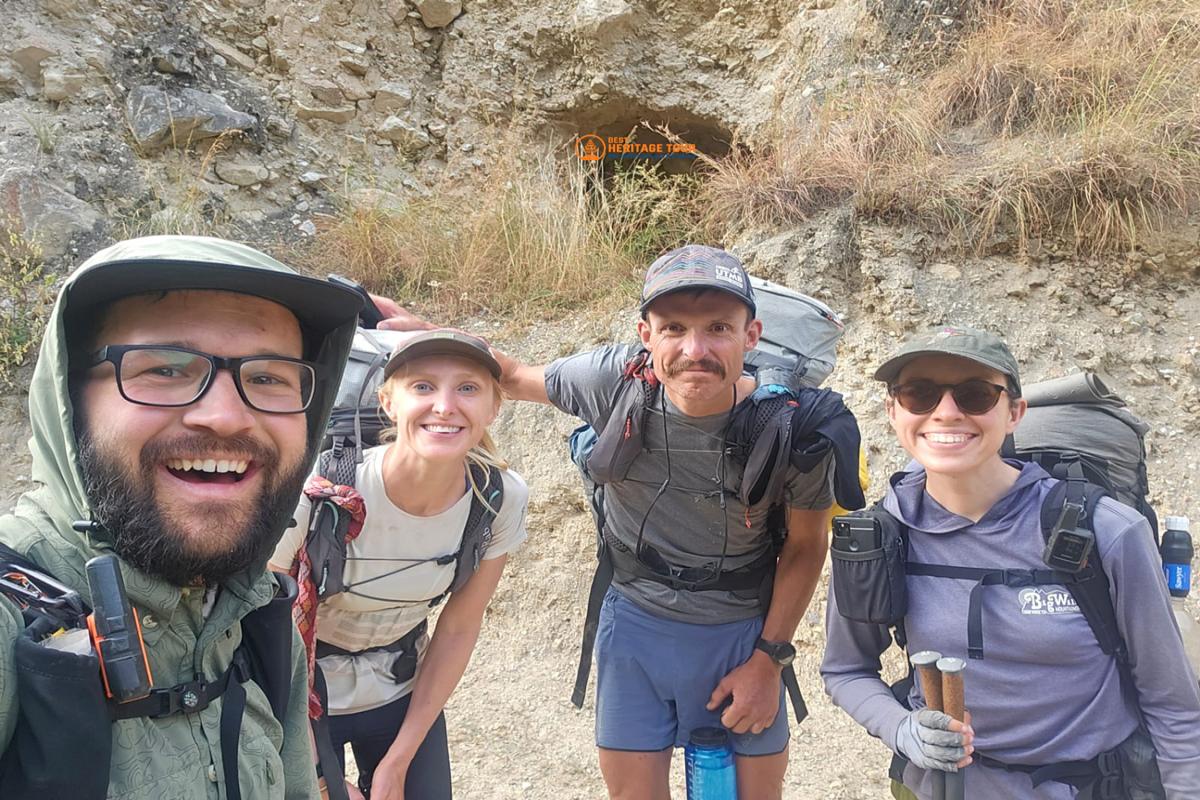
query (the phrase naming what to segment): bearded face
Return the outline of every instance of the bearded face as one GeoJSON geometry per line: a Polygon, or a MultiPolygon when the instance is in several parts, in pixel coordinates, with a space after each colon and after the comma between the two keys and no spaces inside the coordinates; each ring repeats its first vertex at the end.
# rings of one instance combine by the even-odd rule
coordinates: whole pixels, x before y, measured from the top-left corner
{"type": "Polygon", "coordinates": [[[78,445],[86,492],[96,521],[103,526],[103,533],[123,560],[142,571],[178,586],[197,584],[214,585],[239,572],[266,562],[294,511],[306,476],[306,459],[290,465],[281,464],[276,455],[259,442],[244,436],[226,441],[197,437],[147,443],[132,470],[110,443],[85,432],[78,445]],[[156,466],[175,453],[213,454],[233,450],[251,455],[265,475],[258,495],[246,504],[215,501],[203,507],[176,504],[169,494],[161,494],[154,481],[156,466]]]}
{"type": "MultiPolygon", "coordinates": [[[[254,409],[244,399],[237,382],[262,379],[218,368],[200,397],[185,405],[167,406],[139,404],[122,395],[114,363],[102,362],[82,375],[76,392],[77,440],[83,476],[92,514],[124,561],[179,586],[218,582],[253,565],[265,563],[298,502],[307,465],[307,421],[304,413],[268,413],[254,409]]],[[[110,306],[94,338],[95,348],[117,345],[155,345],[179,347],[223,357],[272,356],[301,357],[302,343],[298,320],[283,306],[256,297],[220,291],[182,291],[126,298],[110,306]]],[[[171,378],[174,373],[160,366],[150,376],[157,380],[171,378]]],[[[123,386],[132,377],[122,373],[123,386]]]]}

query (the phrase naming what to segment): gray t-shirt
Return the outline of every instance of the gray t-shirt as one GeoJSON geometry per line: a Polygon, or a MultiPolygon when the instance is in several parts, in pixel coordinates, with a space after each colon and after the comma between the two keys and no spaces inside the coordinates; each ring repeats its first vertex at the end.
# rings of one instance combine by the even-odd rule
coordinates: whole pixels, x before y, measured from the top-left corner
{"type": "MultiPolygon", "coordinates": [[[[701,567],[718,561],[724,548],[724,572],[749,564],[770,548],[765,507],[747,509],[738,499],[742,468],[734,459],[722,456],[724,434],[730,418],[728,411],[706,417],[689,417],[676,409],[662,391],[645,421],[644,452],[634,460],[625,479],[605,486],[605,510],[608,532],[633,549],[640,533],[672,567],[701,567]],[[670,474],[667,489],[658,494],[670,474]],[[725,509],[721,508],[722,484],[725,509]]],[[[638,348],[627,345],[612,345],[557,360],[546,368],[546,389],[551,402],[601,431],[607,422],[621,380],[622,368],[638,348]]],[[[665,617],[690,623],[717,624],[751,618],[761,613],[756,592],[682,591],[649,579],[614,582],[619,591],[644,609],[665,617]]],[[[828,457],[808,474],[789,467],[782,502],[795,509],[823,509],[832,505],[832,458],[828,457]]]]}

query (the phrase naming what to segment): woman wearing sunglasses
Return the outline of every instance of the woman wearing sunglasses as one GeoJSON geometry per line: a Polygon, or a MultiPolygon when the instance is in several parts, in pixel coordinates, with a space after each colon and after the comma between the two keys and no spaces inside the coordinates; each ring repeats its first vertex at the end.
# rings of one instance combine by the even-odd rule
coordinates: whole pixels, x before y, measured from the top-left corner
{"type": "MultiPolygon", "coordinates": [[[[341,761],[345,743],[351,744],[359,774],[358,789],[372,800],[449,800],[452,792],[444,707],[467,666],[481,628],[483,614],[497,586],[508,555],[524,540],[528,489],[520,476],[505,467],[487,431],[500,409],[499,366],[482,340],[455,331],[433,330],[405,340],[395,348],[384,370],[378,399],[393,426],[390,443],[366,450],[354,483],[366,509],[359,533],[347,544],[343,592],[326,598],[316,612],[316,657],[327,688],[328,731],[335,757],[341,761]],[[453,593],[466,528],[482,525],[482,550],[473,574],[453,593]],[[444,605],[431,636],[426,634],[427,618],[435,605],[444,605]]],[[[271,559],[276,570],[299,564],[307,525],[290,528],[271,559]]],[[[295,519],[309,521],[310,501],[304,499],[295,519]]]]}
{"type": "Polygon", "coordinates": [[[1048,573],[1041,519],[1043,500],[1057,481],[1036,464],[1004,460],[998,451],[1026,412],[1016,361],[1004,343],[989,333],[965,328],[947,327],[912,338],[874,374],[887,385],[886,413],[898,440],[913,460],[893,481],[881,506],[907,530],[908,550],[902,557],[908,601],[902,620],[909,654],[927,650],[965,660],[967,725],[927,708],[919,681],[899,700],[881,678],[881,655],[893,643],[890,626],[851,620],[878,617],[862,614],[837,573],[827,608],[827,648],[821,671],[831,699],[899,755],[892,769],[894,797],[941,800],[946,773],[961,770],[966,796],[973,800],[1200,797],[1200,693],[1171,617],[1161,567],[1147,521],[1137,511],[1105,497],[1092,514],[1096,549],[1108,578],[1119,631],[1128,649],[1136,699],[1124,692],[1118,662],[1104,651],[1066,586],[1003,581],[976,592],[984,657],[967,658],[972,596],[977,581],[940,574],[944,566],[1048,573]],[[1157,793],[1132,793],[1133,768],[1127,766],[1124,779],[1112,769],[1140,745],[1145,752],[1150,744],[1156,752],[1161,784],[1148,757],[1142,763],[1157,793]],[[1040,766],[1069,765],[1051,778],[1040,766]]]}

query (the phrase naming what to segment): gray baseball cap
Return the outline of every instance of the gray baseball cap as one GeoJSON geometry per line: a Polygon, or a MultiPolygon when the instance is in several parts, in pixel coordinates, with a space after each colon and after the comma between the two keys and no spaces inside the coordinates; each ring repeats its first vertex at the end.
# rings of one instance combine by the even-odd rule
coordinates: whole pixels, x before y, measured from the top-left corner
{"type": "Polygon", "coordinates": [[[1004,342],[993,334],[978,329],[956,326],[944,326],[913,336],[875,371],[874,379],[891,384],[906,365],[915,359],[927,355],[953,355],[973,361],[1003,374],[1008,378],[1012,396],[1020,396],[1021,389],[1017,362],[1004,342]]]}
{"type": "Polygon", "coordinates": [[[501,375],[501,367],[491,353],[487,343],[483,340],[458,331],[443,329],[439,329],[418,334],[399,343],[394,349],[383,371],[384,380],[388,378],[402,365],[413,360],[429,356],[452,356],[464,358],[475,362],[487,369],[492,376],[498,380],[501,375]]]}
{"type": "Polygon", "coordinates": [[[640,312],[644,315],[652,302],[661,296],[678,291],[693,289],[709,289],[721,291],[731,294],[748,306],[754,318],[757,313],[755,299],[748,275],[741,261],[725,250],[702,245],[689,244],[666,253],[651,264],[646,274],[640,300],[640,312]]]}

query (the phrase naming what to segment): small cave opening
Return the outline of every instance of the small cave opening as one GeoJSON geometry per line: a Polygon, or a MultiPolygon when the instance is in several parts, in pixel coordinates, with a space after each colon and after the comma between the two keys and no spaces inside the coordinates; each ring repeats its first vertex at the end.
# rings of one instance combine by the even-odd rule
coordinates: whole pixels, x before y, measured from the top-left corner
{"type": "Polygon", "coordinates": [[[557,127],[573,142],[572,157],[596,163],[605,178],[639,164],[647,164],[671,176],[693,173],[701,162],[696,153],[715,159],[727,155],[731,150],[732,133],[720,122],[684,109],[652,109],[625,97],[609,96],[605,100],[562,118],[557,127]]]}

